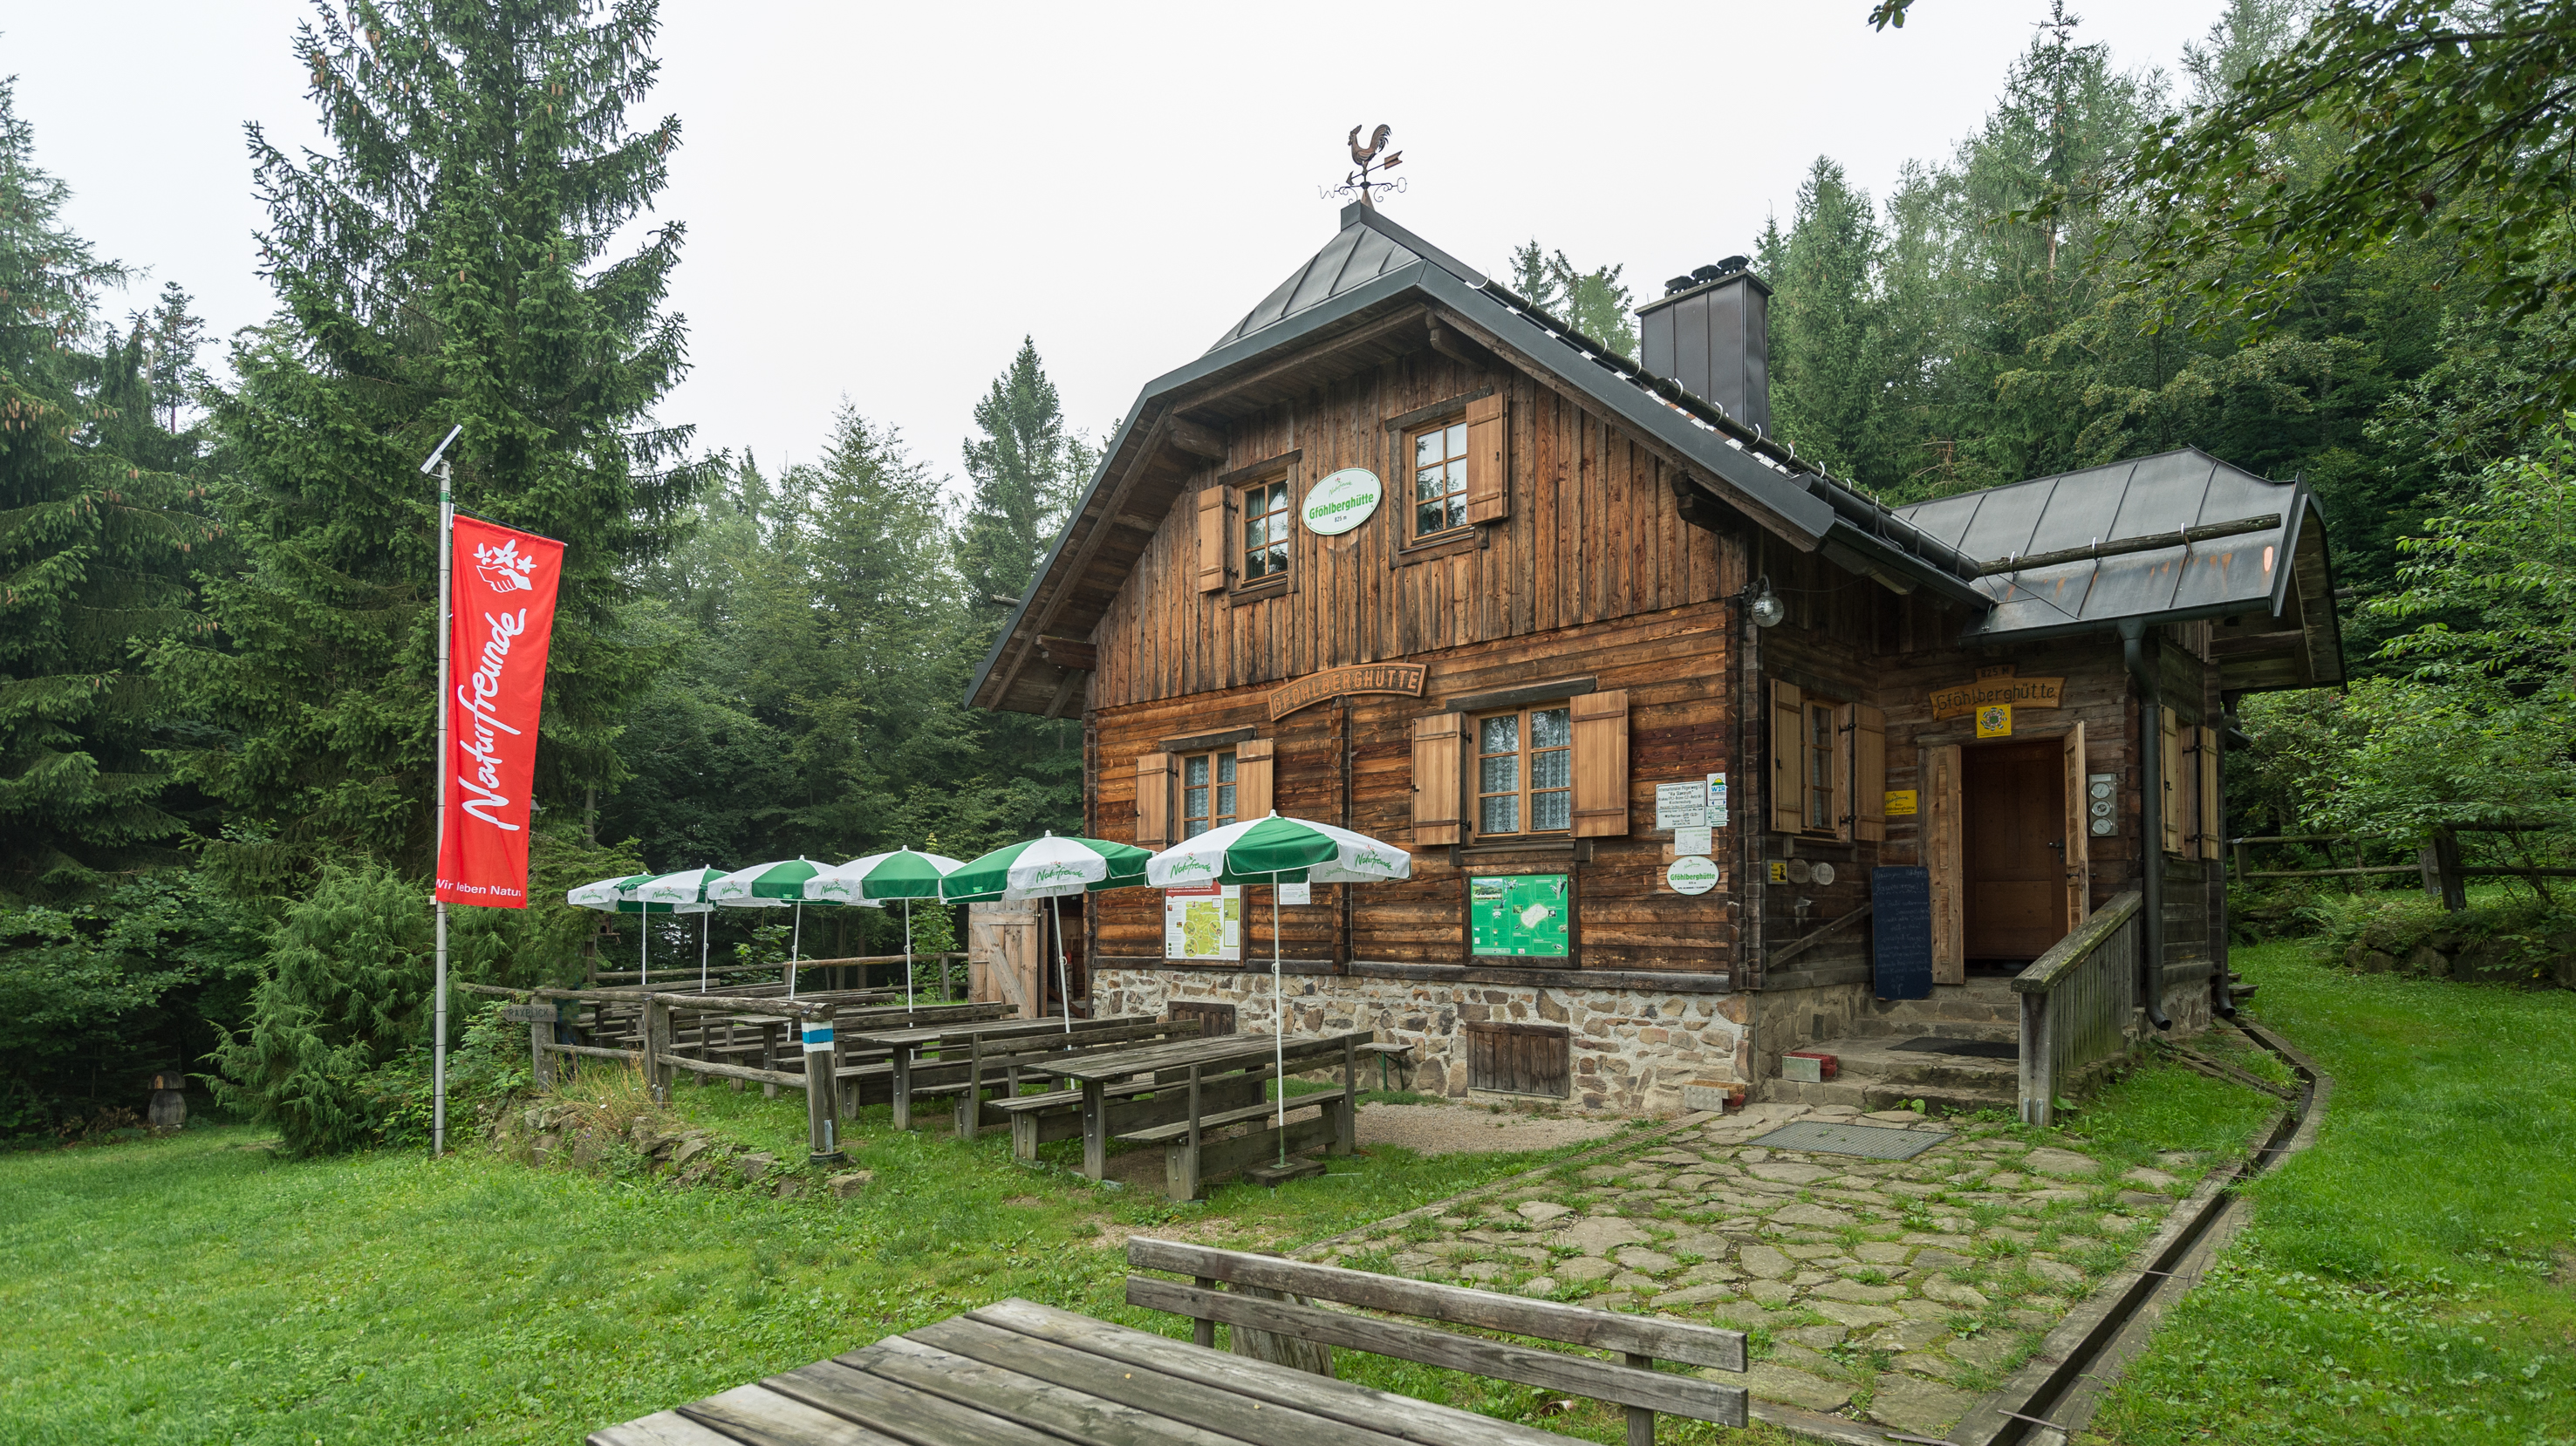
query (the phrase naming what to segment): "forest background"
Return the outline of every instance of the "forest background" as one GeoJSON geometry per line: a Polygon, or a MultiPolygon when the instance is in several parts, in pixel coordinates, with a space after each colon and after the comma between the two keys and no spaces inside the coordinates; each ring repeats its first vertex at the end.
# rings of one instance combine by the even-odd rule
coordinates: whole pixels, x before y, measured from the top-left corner
{"type": "MultiPolygon", "coordinates": [[[[662,187],[681,121],[641,113],[654,76],[652,4],[501,0],[483,6],[322,9],[295,39],[331,144],[313,165],[250,137],[275,316],[232,337],[222,381],[181,285],[118,315],[129,276],[59,224],[66,191],[0,87],[0,1048],[0,1137],[93,1128],[151,1069],[185,1068],[307,1150],[399,1139],[416,1123],[427,1000],[435,502],[417,464],[452,424],[459,507],[568,543],[540,753],[531,910],[459,912],[459,972],[515,985],[573,977],[601,916],[541,901],[601,875],[923,846],[961,857],[1079,819],[1080,725],[967,710],[963,686],[1091,475],[1098,441],[1064,416],[1033,339],[988,384],[955,483],[849,401],[820,460],[766,471],[656,414],[687,362],[684,330],[662,305],[686,226],[670,220],[623,254],[607,247],[662,187]]],[[[2352,17],[2441,22],[2445,6],[2238,0],[2176,75],[2126,70],[2061,7],[2013,66],[1981,129],[1873,199],[1820,156],[1786,217],[1749,242],[1772,298],[1774,412],[1799,452],[1893,503],[2189,445],[2316,489],[2330,522],[2353,687],[2244,702],[2229,831],[2359,831],[2403,851],[2441,821],[2570,819],[2576,540],[2566,425],[2568,241],[2565,179],[2516,182],[2554,202],[2501,217],[2497,187],[2429,185],[2403,225],[2298,252],[2246,284],[2242,185],[2183,195],[2156,163],[2355,44],[2352,17]],[[2176,241],[2175,215],[2198,217],[2236,249],[2176,241]],[[2505,284],[2485,267],[2510,229],[2505,284]]],[[[2243,176],[2317,196],[2378,121],[2315,103],[2265,114],[2243,176]]],[[[1507,259],[1514,289],[1623,351],[1636,336],[1623,267],[1583,266],[1532,241],[1507,259]]],[[[850,955],[896,945],[887,915],[818,910],[815,949],[850,955]]],[[[2505,7],[2562,47],[2576,31],[2564,3],[2505,7]]],[[[2564,149],[2565,102],[2505,148],[2564,149]]],[[[725,917],[719,949],[766,947],[725,917]]],[[[2502,844],[2541,861],[2545,832],[2502,844]]]]}

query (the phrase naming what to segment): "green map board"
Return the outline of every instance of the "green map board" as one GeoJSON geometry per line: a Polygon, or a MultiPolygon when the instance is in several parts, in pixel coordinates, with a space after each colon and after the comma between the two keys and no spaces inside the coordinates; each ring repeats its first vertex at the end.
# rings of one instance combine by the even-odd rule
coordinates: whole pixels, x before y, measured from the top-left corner
{"type": "Polygon", "coordinates": [[[1567,957],[1568,876],[1561,874],[1540,875],[1480,876],[1469,879],[1473,954],[1481,956],[1567,957]]]}

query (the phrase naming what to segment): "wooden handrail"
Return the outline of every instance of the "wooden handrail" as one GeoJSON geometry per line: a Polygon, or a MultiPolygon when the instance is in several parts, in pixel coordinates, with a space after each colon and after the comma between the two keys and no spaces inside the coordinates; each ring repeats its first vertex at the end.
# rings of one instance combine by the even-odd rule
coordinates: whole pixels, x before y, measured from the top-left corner
{"type": "Polygon", "coordinates": [[[2117,930],[2142,911],[2142,893],[2133,890],[2119,894],[2094,913],[2084,924],[2064,937],[2010,982],[2015,993],[2047,994],[2113,936],[2117,930]]]}
{"type": "Polygon", "coordinates": [[[1765,969],[1774,968],[1808,949],[1835,931],[1870,914],[1873,904],[1865,902],[1855,909],[1825,924],[1806,937],[1787,946],[1765,963],[1765,969]]]}

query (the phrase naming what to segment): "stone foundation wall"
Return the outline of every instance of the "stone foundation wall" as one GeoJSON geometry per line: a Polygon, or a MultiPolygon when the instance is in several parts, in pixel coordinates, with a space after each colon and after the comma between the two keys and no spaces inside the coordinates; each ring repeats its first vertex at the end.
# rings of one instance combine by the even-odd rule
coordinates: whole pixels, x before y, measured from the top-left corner
{"type": "Polygon", "coordinates": [[[1751,996],[1753,1053],[1751,1077],[1763,1099],[1772,1096],[1759,1090],[1759,1084],[1777,1083],[1780,1056],[1791,1050],[1811,1048],[1820,1041],[1841,1038],[1851,1033],[1850,1024],[1868,1007],[1874,993],[1871,982],[1857,982],[1790,989],[1767,989],[1751,996]]]}
{"type": "MultiPolygon", "coordinates": [[[[1490,1022],[1563,1025],[1569,1031],[1570,1109],[1635,1114],[1680,1110],[1680,1086],[1695,1079],[1750,1081],[1752,1037],[1749,994],[1681,994],[1623,989],[1569,989],[1504,984],[1428,982],[1358,976],[1291,975],[1282,981],[1290,1033],[1370,1028],[1379,1041],[1409,1044],[1415,1060],[1413,1090],[1465,1099],[1470,1093],[1465,1023],[1490,1022]]],[[[1161,1015],[1173,1000],[1234,1005],[1239,1033],[1269,1033],[1273,1027],[1271,980],[1266,970],[1099,969],[1091,983],[1096,1014],[1161,1015]]]]}

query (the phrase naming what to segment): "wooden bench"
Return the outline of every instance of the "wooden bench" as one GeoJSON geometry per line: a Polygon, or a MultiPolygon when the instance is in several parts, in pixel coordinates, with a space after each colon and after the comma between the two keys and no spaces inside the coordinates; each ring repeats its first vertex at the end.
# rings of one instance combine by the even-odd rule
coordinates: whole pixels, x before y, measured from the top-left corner
{"type": "Polygon", "coordinates": [[[1353,1131],[1346,1098],[1340,1093],[1295,1096],[1283,1103],[1265,1100],[1230,1109],[1193,1112],[1178,1120],[1120,1134],[1117,1138],[1135,1144],[1160,1145],[1164,1150],[1167,1197],[1177,1203],[1199,1199],[1203,1182],[1233,1174],[1257,1163],[1318,1148],[1337,1154],[1353,1153],[1353,1131]],[[1240,1123],[1288,1119],[1318,1109],[1317,1117],[1272,1125],[1226,1140],[1206,1140],[1205,1133],[1240,1123]]]}
{"type": "Polygon", "coordinates": [[[1197,1345],[1212,1348],[1216,1323],[1329,1347],[1337,1346],[1598,1400],[1625,1407],[1629,1446],[1652,1446],[1656,1412],[1738,1428],[1748,1424],[1745,1388],[1653,1369],[1658,1360],[1740,1373],[1746,1366],[1745,1337],[1741,1332],[1138,1236],[1127,1243],[1131,1268],[1192,1276],[1194,1284],[1132,1274],[1125,1285],[1129,1304],[1191,1317],[1197,1345]],[[1619,1353],[1621,1362],[1529,1348],[1398,1320],[1320,1308],[1308,1300],[1619,1353]]]}
{"type": "MultiPolygon", "coordinates": [[[[1001,1126],[1012,1117],[993,1108],[1019,1096],[1022,1070],[1030,1064],[1068,1059],[1170,1039],[1197,1037],[1199,1021],[1143,1021],[1081,1029],[1073,1033],[970,1038],[965,1060],[944,1059],[931,1066],[915,1065],[917,1081],[926,1069],[936,1084],[926,1091],[916,1084],[915,1093],[957,1096],[954,1128],[958,1135],[972,1139],[983,1125],[1001,1126]],[[970,1111],[968,1100],[977,1100],[983,1108],[970,1111]],[[998,1096],[983,1098],[986,1089],[999,1090],[998,1096]]],[[[1146,1086],[1122,1088],[1129,1095],[1146,1086]]],[[[1078,1111],[1080,1091],[1071,1092],[1078,1111]]]]}

